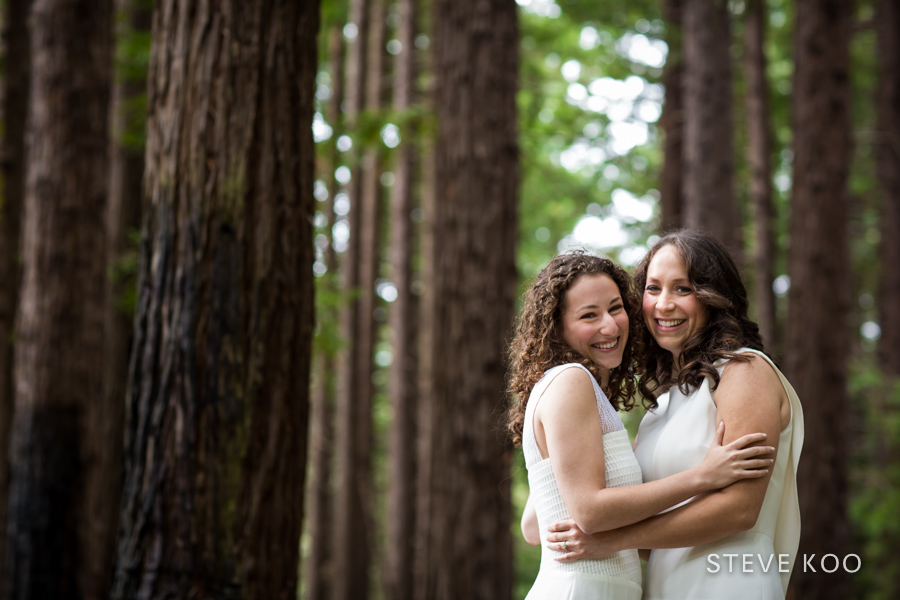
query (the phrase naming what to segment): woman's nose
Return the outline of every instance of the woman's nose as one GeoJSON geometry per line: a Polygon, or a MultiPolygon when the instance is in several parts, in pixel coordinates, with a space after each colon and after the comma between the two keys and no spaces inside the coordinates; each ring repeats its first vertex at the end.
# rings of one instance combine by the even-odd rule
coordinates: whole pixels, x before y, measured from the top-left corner
{"type": "Polygon", "coordinates": [[[662,291],[657,298],[657,305],[658,309],[662,311],[666,311],[670,310],[674,308],[674,304],[669,293],[665,291],[662,291]]]}

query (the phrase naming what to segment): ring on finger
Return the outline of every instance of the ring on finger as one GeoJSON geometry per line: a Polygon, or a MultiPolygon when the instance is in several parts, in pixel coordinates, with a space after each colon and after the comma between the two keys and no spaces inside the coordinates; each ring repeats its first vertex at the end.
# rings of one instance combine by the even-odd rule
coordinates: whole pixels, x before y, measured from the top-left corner
{"type": "Polygon", "coordinates": [[[561,544],[562,549],[564,552],[568,552],[567,543],[566,541],[563,541],[561,544]]]}

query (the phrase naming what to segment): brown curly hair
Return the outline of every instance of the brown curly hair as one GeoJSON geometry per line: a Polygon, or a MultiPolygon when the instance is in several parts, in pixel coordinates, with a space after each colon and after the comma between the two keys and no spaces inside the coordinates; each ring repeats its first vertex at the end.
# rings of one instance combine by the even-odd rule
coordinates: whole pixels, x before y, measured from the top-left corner
{"type": "Polygon", "coordinates": [[[692,230],[679,230],[667,234],[659,240],[637,266],[634,279],[636,289],[642,294],[646,286],[647,272],[650,263],[658,251],[666,246],[672,245],[683,260],[689,281],[699,302],[705,307],[708,317],[706,325],[689,338],[680,355],[682,366],[677,371],[673,361],[673,355],[659,346],[646,326],[641,328],[638,334],[646,351],[645,372],[639,383],[639,389],[645,398],[651,398],[675,385],[685,394],[699,386],[705,376],[710,378],[712,390],[719,384],[719,375],[714,365],[721,359],[746,361],[750,358],[733,352],[744,346],[763,351],[763,344],[757,324],[749,319],[747,291],[736,264],[727,249],[712,236],[692,230]]]}
{"type": "Polygon", "coordinates": [[[566,344],[560,334],[560,321],[567,292],[581,276],[603,274],[609,276],[618,286],[629,321],[630,334],[625,346],[621,365],[611,370],[606,393],[615,410],[629,410],[633,408],[641,345],[636,330],[642,329],[640,298],[635,291],[631,278],[626,271],[608,259],[577,251],[555,257],[539,274],[524,298],[524,305],[516,323],[516,334],[508,350],[509,370],[508,391],[516,396],[509,412],[508,427],[514,444],[521,445],[526,405],[533,387],[543,376],[545,371],[560,364],[579,363],[588,368],[597,380],[601,381],[600,373],[596,366],[566,344]]]}

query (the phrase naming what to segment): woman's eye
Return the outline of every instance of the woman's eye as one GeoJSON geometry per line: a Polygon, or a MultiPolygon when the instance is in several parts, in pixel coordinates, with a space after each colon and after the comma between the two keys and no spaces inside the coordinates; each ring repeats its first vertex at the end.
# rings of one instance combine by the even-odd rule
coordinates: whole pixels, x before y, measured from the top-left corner
{"type": "Polygon", "coordinates": [[[676,290],[680,293],[688,293],[692,292],[692,289],[688,287],[684,286],[679,286],[676,290]]]}
{"type": "Polygon", "coordinates": [[[623,305],[616,305],[612,307],[611,307],[609,311],[611,313],[616,312],[622,309],[623,309],[623,305]]]}
{"type": "Polygon", "coordinates": [[[648,285],[645,289],[645,291],[650,292],[655,292],[659,290],[658,286],[652,285],[648,285]]]}
{"type": "Polygon", "coordinates": [[[593,318],[595,315],[595,313],[591,312],[589,313],[587,313],[583,314],[581,318],[583,319],[588,318],[593,318]]]}

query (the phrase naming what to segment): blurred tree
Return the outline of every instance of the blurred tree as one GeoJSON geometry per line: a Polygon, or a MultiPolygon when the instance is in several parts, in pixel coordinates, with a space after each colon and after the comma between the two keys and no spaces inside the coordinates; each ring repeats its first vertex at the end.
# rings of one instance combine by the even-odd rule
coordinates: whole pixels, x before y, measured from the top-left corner
{"type": "Polygon", "coordinates": [[[207,4],[166,0],[155,5],[150,76],[145,208],[140,252],[139,291],[133,356],[128,383],[124,491],[113,598],[246,598],[289,599],[296,598],[306,456],[310,347],[312,334],[313,104],[319,2],[245,0],[207,4]]]}
{"type": "Polygon", "coordinates": [[[734,195],[733,109],[730,16],[727,0],[683,0],[684,80],[684,225],[707,231],[725,244],[737,258],[742,255],[741,219],[734,195]]]}
{"type": "MultiPolygon", "coordinates": [[[[21,273],[20,266],[20,238],[21,212],[25,180],[25,125],[28,108],[30,65],[30,46],[28,20],[31,0],[5,0],[2,4],[2,56],[3,72],[0,81],[0,118],[3,124],[3,132],[0,164],[2,187],[0,194],[0,531],[5,531],[8,494],[8,452],[15,397],[15,390],[13,378],[15,317],[17,308],[21,273]]],[[[3,551],[6,537],[4,532],[0,537],[0,574],[4,566],[3,551]]]]}
{"type": "MultiPolygon", "coordinates": [[[[332,348],[322,343],[317,349],[318,353],[313,373],[315,378],[312,399],[312,424],[310,432],[310,446],[312,473],[309,519],[310,548],[307,558],[307,599],[312,600],[330,600],[333,574],[333,505],[335,496],[333,484],[333,464],[335,452],[335,354],[332,348]]],[[[333,230],[335,223],[335,199],[341,187],[335,175],[339,160],[336,142],[342,129],[341,104],[344,98],[344,66],[345,50],[343,30],[344,22],[332,23],[328,28],[328,59],[332,89],[327,108],[327,119],[334,129],[322,162],[322,177],[327,181],[328,193],[324,211],[325,225],[323,229],[326,240],[323,259],[326,272],[318,281],[317,294],[319,298],[333,296],[336,292],[338,261],[334,247],[333,230]]],[[[324,303],[317,310],[317,320],[320,330],[334,322],[337,316],[333,306],[324,303]]]]}
{"type": "Polygon", "coordinates": [[[505,406],[503,353],[512,322],[516,281],[515,255],[518,160],[515,105],[518,63],[516,4],[501,0],[467,2],[440,0],[432,8],[436,123],[434,198],[430,219],[426,293],[422,315],[424,376],[422,395],[427,421],[420,421],[422,439],[418,488],[420,500],[416,523],[416,597],[436,600],[509,598],[512,591],[509,464],[513,456],[499,419],[505,406]]]}
{"type": "Polygon", "coordinates": [[[773,290],[775,251],[771,158],[773,145],[769,112],[769,88],[766,71],[765,34],[767,14],[763,0],[748,0],[745,11],[744,28],[746,95],[747,161],[750,167],[750,179],[749,184],[755,235],[753,258],[755,303],[757,320],[763,340],[769,352],[773,353],[778,344],[775,335],[776,329],[775,298],[773,290]]]}
{"type": "Polygon", "coordinates": [[[878,123],[877,127],[878,175],[883,193],[881,220],[881,275],[879,299],[881,334],[879,342],[879,351],[883,367],[886,372],[894,376],[900,376],[900,267],[900,208],[900,5],[892,0],[879,0],[877,6],[877,55],[880,62],[878,100],[878,123]]]}
{"type": "Polygon", "coordinates": [[[348,26],[356,34],[349,39],[344,119],[353,141],[354,153],[351,165],[351,179],[348,188],[350,211],[348,215],[349,237],[341,265],[344,293],[348,296],[341,319],[341,338],[346,341],[338,360],[338,386],[336,402],[336,460],[337,480],[335,504],[334,547],[339,550],[334,552],[334,600],[364,600],[368,596],[369,582],[370,547],[374,534],[369,528],[371,523],[370,473],[368,452],[371,442],[371,377],[372,351],[371,338],[363,339],[363,335],[370,335],[371,310],[364,316],[360,296],[366,292],[363,288],[363,234],[364,222],[362,157],[364,152],[363,136],[359,134],[362,112],[366,109],[370,25],[369,0],[351,0],[348,26]]]}
{"type": "Polygon", "coordinates": [[[682,227],[684,216],[684,136],[684,76],[682,27],[683,21],[683,0],[662,0],[663,8],[663,16],[666,26],[666,40],[669,50],[664,69],[662,82],[665,88],[665,99],[659,125],[664,129],[664,155],[660,185],[661,231],[664,232],[682,227]]]}
{"type": "Polygon", "coordinates": [[[11,464],[4,585],[6,598],[101,598],[108,589],[101,564],[111,530],[115,528],[114,514],[95,511],[112,500],[101,469],[120,439],[106,438],[98,427],[103,387],[103,353],[105,238],[103,219],[107,196],[109,92],[111,83],[113,14],[111,1],[37,0],[31,4],[31,95],[28,121],[22,236],[22,281],[18,309],[15,354],[15,410],[10,455],[11,464]]]}
{"type": "Polygon", "coordinates": [[[394,177],[391,199],[391,230],[390,257],[392,280],[398,294],[390,309],[389,319],[393,356],[389,384],[392,418],[389,436],[388,519],[386,574],[385,580],[388,597],[394,600],[413,600],[413,558],[415,550],[415,472],[418,351],[417,342],[418,301],[412,290],[414,242],[415,238],[411,213],[414,205],[420,131],[409,114],[418,99],[416,84],[418,69],[415,41],[418,31],[418,0],[400,0],[397,38],[401,49],[394,62],[394,85],[393,108],[399,114],[404,114],[400,146],[395,156],[394,177]]]}
{"type": "MultiPolygon", "coordinates": [[[[851,4],[842,0],[797,0],[794,45],[795,63],[793,86],[794,174],[791,216],[789,316],[785,348],[787,372],[805,406],[805,441],[798,479],[803,525],[799,555],[845,554],[849,541],[847,506],[848,485],[847,370],[849,339],[849,255],[847,225],[848,172],[851,156],[849,53],[851,4]]],[[[792,584],[797,598],[840,599],[850,597],[846,573],[842,569],[832,574],[794,569],[792,584]]]]}

